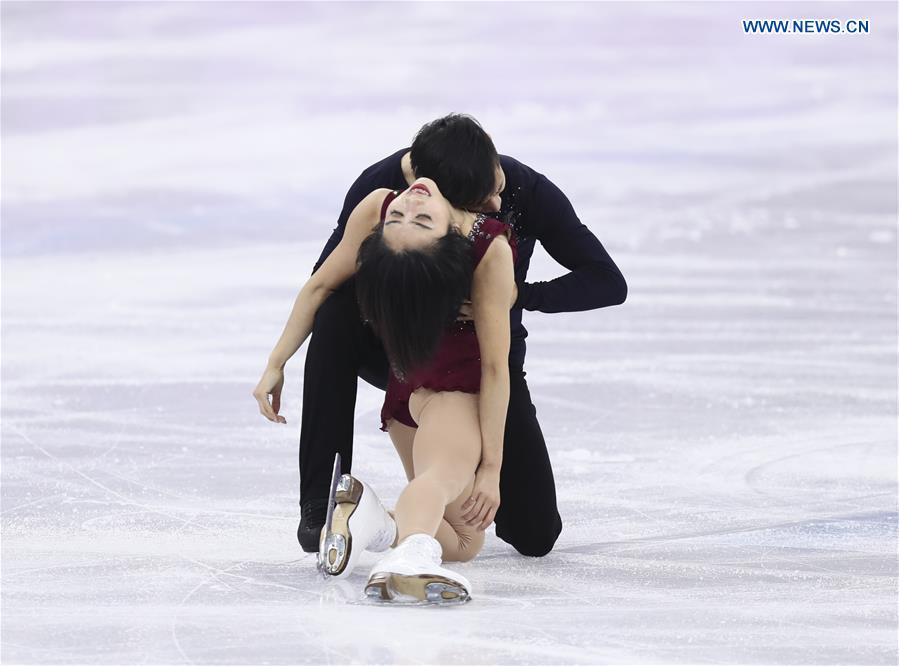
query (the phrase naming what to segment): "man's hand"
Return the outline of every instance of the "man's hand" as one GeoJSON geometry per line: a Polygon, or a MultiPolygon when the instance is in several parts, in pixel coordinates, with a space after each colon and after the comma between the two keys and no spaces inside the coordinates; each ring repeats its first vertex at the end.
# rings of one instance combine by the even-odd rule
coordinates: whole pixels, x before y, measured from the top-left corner
{"type": "Polygon", "coordinates": [[[473,321],[473,313],[472,304],[470,300],[464,300],[459,310],[459,314],[457,316],[456,321],[473,321]]]}

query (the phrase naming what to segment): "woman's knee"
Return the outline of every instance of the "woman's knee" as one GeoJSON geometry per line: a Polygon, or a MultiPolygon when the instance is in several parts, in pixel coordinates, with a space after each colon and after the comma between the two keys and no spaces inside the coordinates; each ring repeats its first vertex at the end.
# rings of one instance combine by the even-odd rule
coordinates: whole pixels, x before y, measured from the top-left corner
{"type": "Polygon", "coordinates": [[[468,525],[462,516],[465,512],[462,508],[473,490],[474,480],[473,476],[468,479],[462,491],[446,508],[443,519],[453,528],[457,538],[457,546],[452,554],[452,560],[465,562],[474,558],[481,550],[485,542],[485,532],[472,525],[468,525]]]}
{"type": "Polygon", "coordinates": [[[449,549],[444,548],[443,560],[447,561],[466,562],[472,560],[481,550],[485,542],[485,532],[483,531],[474,529],[464,524],[454,523],[446,520],[454,530],[456,537],[453,548],[449,549]]]}

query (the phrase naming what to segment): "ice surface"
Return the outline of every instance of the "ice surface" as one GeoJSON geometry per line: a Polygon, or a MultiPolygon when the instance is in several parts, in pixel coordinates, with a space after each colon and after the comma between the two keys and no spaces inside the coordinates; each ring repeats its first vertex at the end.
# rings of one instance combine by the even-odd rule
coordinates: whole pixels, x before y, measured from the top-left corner
{"type": "MultiPolygon", "coordinates": [[[[896,6],[889,4],[509,4],[3,3],[2,663],[897,663],[896,352],[896,6]],[[528,379],[554,465],[564,530],[553,553],[539,560],[520,556],[490,532],[482,555],[458,567],[474,584],[475,601],[454,610],[382,608],[361,601],[366,565],[344,585],[323,583],[296,544],[297,443],[304,351],[288,363],[282,427],[260,417],[249,394],[334,220],[349,182],[368,164],[406,143],[420,123],[451,110],[471,111],[491,131],[500,150],[532,165],[562,187],[623,270],[631,290],[624,306],[577,314],[528,314],[528,379]],[[745,36],[741,18],[869,18],[870,35],[745,36]]],[[[355,470],[392,503],[403,486],[402,467],[376,420],[381,396],[363,382],[357,405],[355,470]]],[[[549,279],[564,270],[538,252],[530,279],[549,279]]]]}

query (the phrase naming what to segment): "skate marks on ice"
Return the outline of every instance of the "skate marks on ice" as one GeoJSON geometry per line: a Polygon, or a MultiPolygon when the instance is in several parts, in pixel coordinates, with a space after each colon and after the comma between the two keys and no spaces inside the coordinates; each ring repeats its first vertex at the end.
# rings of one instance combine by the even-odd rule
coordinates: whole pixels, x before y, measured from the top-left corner
{"type": "MultiPolygon", "coordinates": [[[[248,394],[258,370],[252,351],[272,335],[256,323],[233,329],[242,308],[258,313],[258,321],[276,321],[288,294],[249,290],[205,309],[177,297],[177,281],[192,268],[195,299],[262,278],[286,284],[297,262],[314,261],[312,246],[240,250],[247,274],[229,270],[239,253],[221,250],[142,258],[53,259],[56,269],[74,276],[49,302],[67,323],[38,320],[36,300],[46,267],[38,260],[4,262],[4,272],[19,286],[4,315],[5,342],[16,353],[4,359],[3,480],[3,655],[9,661],[214,663],[233,660],[312,663],[358,661],[544,663],[562,656],[571,663],[696,661],[885,663],[894,654],[895,479],[880,351],[887,334],[872,316],[857,343],[833,348],[830,337],[841,333],[822,324],[805,343],[782,322],[783,341],[763,343],[777,327],[765,302],[734,313],[746,322],[741,347],[679,347],[676,330],[709,337],[722,323],[683,309],[683,299],[654,315],[637,293],[618,321],[588,312],[562,326],[569,344],[558,345],[559,330],[533,317],[529,382],[550,449],[565,528],[554,552],[542,559],[524,558],[490,532],[484,552],[472,563],[454,564],[475,586],[472,603],[453,609],[386,608],[359,602],[373,554],[367,554],[346,588],[323,583],[311,555],[300,555],[296,539],[296,415],[300,412],[302,356],[287,374],[284,408],[289,426],[259,424],[248,394]],[[761,351],[767,359],[795,355],[790,371],[749,360],[761,351]],[[71,333],[69,350],[38,344],[42,337],[71,333]],[[359,627],[351,641],[335,640],[335,625],[359,627]],[[452,612],[458,631],[448,637],[442,612],[452,612]],[[832,364],[842,371],[841,393],[833,394],[832,364]],[[166,322],[148,334],[137,324],[153,318],[166,322]],[[133,276],[127,285],[102,278],[119,272],[133,276]],[[90,348],[78,333],[92,321],[90,348]],[[234,335],[199,337],[197,331],[228,331],[234,335]],[[860,640],[849,646],[844,638],[850,629],[860,640]],[[623,335],[625,329],[657,333],[623,335]]],[[[402,488],[403,470],[389,442],[377,430],[379,394],[362,383],[357,407],[355,471],[392,504],[402,488]]],[[[651,290],[663,277],[642,266],[631,274],[651,290]]]]}

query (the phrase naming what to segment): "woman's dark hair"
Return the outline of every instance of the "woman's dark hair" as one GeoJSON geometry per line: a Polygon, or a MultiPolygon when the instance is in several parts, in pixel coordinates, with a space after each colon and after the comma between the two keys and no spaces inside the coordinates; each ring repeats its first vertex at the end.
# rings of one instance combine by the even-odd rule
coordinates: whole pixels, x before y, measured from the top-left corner
{"type": "Polygon", "coordinates": [[[476,120],[471,116],[453,113],[425,124],[416,135],[411,146],[411,166],[416,177],[427,177],[435,181],[443,195],[457,208],[470,208],[480,205],[496,191],[496,167],[499,162],[498,154],[491,139],[476,120]]]}
{"type": "Polygon", "coordinates": [[[426,248],[393,251],[385,242],[382,224],[361,244],[357,260],[356,291],[361,314],[381,340],[397,376],[402,379],[433,357],[446,326],[456,318],[463,301],[469,297],[473,270],[470,242],[454,229],[426,248]]]}

